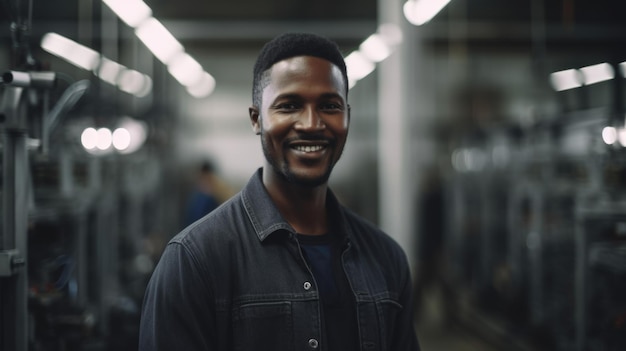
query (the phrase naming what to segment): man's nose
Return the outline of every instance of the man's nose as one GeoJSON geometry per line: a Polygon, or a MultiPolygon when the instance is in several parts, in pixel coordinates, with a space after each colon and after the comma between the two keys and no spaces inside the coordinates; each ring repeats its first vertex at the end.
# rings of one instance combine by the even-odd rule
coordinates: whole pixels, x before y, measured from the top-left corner
{"type": "Polygon", "coordinates": [[[297,129],[306,130],[321,130],[325,128],[324,121],[319,111],[314,107],[306,107],[301,114],[299,120],[296,124],[297,129]]]}

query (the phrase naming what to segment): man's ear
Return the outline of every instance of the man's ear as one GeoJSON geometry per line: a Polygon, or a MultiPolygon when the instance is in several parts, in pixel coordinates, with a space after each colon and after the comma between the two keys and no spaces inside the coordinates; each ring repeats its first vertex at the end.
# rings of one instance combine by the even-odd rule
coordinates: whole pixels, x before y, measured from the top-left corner
{"type": "Polygon", "coordinates": [[[260,122],[261,124],[260,118],[259,109],[253,106],[249,108],[249,114],[252,126],[252,128],[256,135],[260,135],[261,129],[260,122]]]}

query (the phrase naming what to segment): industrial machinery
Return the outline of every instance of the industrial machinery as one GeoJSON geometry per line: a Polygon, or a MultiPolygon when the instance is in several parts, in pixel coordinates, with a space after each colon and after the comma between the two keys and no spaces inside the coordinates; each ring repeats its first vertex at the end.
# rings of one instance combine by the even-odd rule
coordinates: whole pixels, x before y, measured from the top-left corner
{"type": "Polygon", "coordinates": [[[457,147],[452,154],[453,169],[446,178],[448,208],[447,251],[451,266],[447,275],[462,298],[474,302],[480,313],[497,318],[508,334],[523,340],[531,340],[535,348],[550,350],[622,350],[626,344],[626,308],[624,301],[626,270],[626,185],[624,176],[626,151],[624,141],[612,138],[612,131],[624,132],[623,77],[618,76],[603,87],[610,92],[610,102],[602,106],[568,109],[523,128],[517,125],[507,124],[485,130],[483,135],[457,147]]]}

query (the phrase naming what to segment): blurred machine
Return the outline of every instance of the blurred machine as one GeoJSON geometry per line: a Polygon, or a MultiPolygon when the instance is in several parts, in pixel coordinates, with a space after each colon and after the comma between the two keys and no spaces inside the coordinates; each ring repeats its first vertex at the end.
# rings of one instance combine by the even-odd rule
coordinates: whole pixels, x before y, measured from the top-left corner
{"type": "MultiPolygon", "coordinates": [[[[623,350],[626,346],[626,306],[623,297],[626,292],[626,151],[625,139],[613,138],[612,132],[624,133],[624,112],[623,78],[619,76],[601,88],[609,92],[610,102],[602,106],[563,107],[561,114],[544,116],[525,126],[503,124],[484,129],[472,135],[466,135],[451,155],[453,167],[446,177],[447,201],[448,205],[446,245],[447,259],[452,263],[446,276],[458,292],[459,301],[470,301],[470,306],[479,306],[475,312],[494,318],[510,336],[523,340],[530,340],[536,349],[590,351],[623,350]]],[[[587,101],[583,96],[598,87],[591,87],[569,94],[579,94],[580,101],[587,101]]]]}
{"type": "Polygon", "coordinates": [[[30,51],[28,37],[32,2],[12,0],[7,2],[11,17],[12,51],[10,67],[0,67],[0,170],[0,224],[0,350],[14,351],[99,350],[136,350],[140,305],[145,285],[161,247],[158,234],[153,241],[147,233],[171,230],[165,223],[171,216],[146,216],[164,210],[155,198],[165,193],[156,191],[164,171],[156,156],[159,152],[147,148],[130,156],[111,155],[98,157],[88,154],[80,144],[80,110],[85,106],[99,106],[98,86],[87,80],[76,80],[64,73],[45,69],[30,51]]]}

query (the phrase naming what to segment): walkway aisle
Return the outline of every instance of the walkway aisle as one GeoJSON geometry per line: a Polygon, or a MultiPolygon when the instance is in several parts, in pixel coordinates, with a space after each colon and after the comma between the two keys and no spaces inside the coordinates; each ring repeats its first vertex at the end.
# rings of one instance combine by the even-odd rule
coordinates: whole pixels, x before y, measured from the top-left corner
{"type": "MultiPolygon", "coordinates": [[[[501,342],[497,344],[489,338],[484,337],[491,331],[485,330],[481,333],[476,332],[476,329],[472,330],[460,322],[456,322],[446,323],[443,316],[444,305],[444,301],[440,295],[439,291],[436,287],[427,289],[424,293],[424,300],[420,316],[417,321],[416,328],[422,351],[511,351],[515,350],[532,351],[536,351],[528,348],[513,347],[518,344],[512,340],[505,341],[506,345],[501,342]]],[[[478,321],[472,326],[475,328],[481,328],[482,323],[478,321]]]]}

